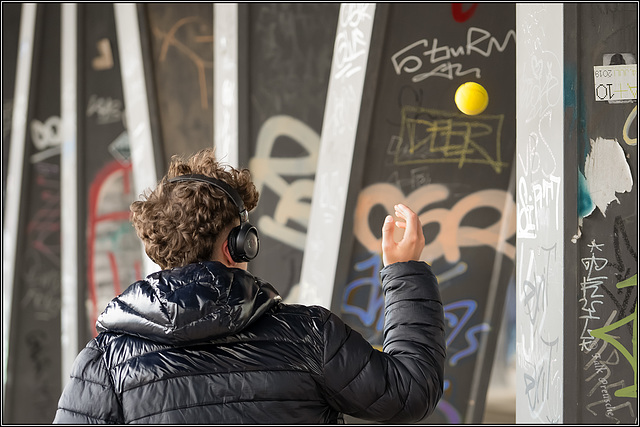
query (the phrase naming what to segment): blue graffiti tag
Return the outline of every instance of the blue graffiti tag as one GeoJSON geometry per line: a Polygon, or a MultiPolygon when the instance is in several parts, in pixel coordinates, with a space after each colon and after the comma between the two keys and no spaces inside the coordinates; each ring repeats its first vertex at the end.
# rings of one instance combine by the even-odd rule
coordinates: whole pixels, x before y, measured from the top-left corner
{"type": "MultiPolygon", "coordinates": [[[[465,326],[477,308],[477,303],[472,300],[462,300],[449,304],[444,307],[445,320],[452,329],[447,338],[446,342],[447,348],[453,342],[460,332],[465,326]],[[466,310],[461,319],[452,311],[461,308],[466,310]]],[[[490,325],[486,323],[482,323],[469,328],[465,334],[466,340],[469,345],[468,347],[459,351],[450,357],[449,361],[452,366],[455,366],[459,360],[475,352],[478,347],[478,341],[474,335],[478,332],[485,332],[490,330],[490,325]]]]}
{"type": "MultiPolygon", "coordinates": [[[[379,274],[382,264],[381,256],[373,252],[370,257],[355,264],[354,269],[359,272],[370,270],[370,275],[354,280],[346,286],[343,296],[343,312],[357,316],[364,326],[371,327],[375,322],[375,331],[382,331],[384,326],[384,297],[379,278],[379,274]],[[368,301],[364,307],[354,305],[350,302],[355,294],[361,290],[368,293],[368,301]]],[[[473,326],[468,324],[477,307],[477,303],[472,300],[467,299],[454,302],[444,306],[444,317],[451,329],[446,340],[447,348],[459,336],[463,329],[467,328],[464,334],[468,346],[449,357],[450,366],[455,366],[459,360],[476,352],[480,343],[475,335],[482,332],[487,332],[492,328],[486,323],[481,323],[473,326]],[[460,317],[454,311],[464,309],[464,314],[460,317]]]]}
{"type": "Polygon", "coordinates": [[[379,279],[379,274],[382,262],[380,254],[373,253],[371,257],[354,265],[356,271],[364,271],[371,268],[371,275],[355,280],[346,286],[343,298],[343,312],[356,315],[365,326],[369,327],[378,319],[375,329],[380,332],[383,328],[384,322],[384,317],[382,314],[384,307],[384,297],[379,279]],[[362,287],[369,288],[369,294],[367,308],[351,305],[349,302],[350,297],[354,292],[362,287]]]}

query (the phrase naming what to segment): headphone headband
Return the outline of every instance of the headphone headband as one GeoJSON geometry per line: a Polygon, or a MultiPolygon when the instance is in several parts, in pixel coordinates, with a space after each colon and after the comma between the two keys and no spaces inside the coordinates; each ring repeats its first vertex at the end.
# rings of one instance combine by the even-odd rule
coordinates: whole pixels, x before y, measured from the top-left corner
{"type": "Polygon", "coordinates": [[[187,175],[182,175],[169,179],[169,182],[192,181],[197,181],[209,183],[217,187],[227,194],[237,207],[239,212],[241,223],[248,221],[248,213],[241,198],[235,189],[225,182],[221,180],[200,174],[185,174],[187,175]]]}

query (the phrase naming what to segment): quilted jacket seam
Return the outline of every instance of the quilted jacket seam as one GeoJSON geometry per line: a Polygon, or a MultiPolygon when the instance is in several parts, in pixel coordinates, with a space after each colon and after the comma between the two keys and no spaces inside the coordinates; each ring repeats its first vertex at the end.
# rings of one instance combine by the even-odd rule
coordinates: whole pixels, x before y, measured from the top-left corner
{"type": "Polygon", "coordinates": [[[355,376],[346,384],[339,390],[330,396],[332,398],[338,395],[357,379],[371,362],[372,353],[369,353],[369,356],[367,361],[361,368],[355,376]]]}
{"type": "Polygon", "coordinates": [[[150,381],[143,384],[138,384],[131,388],[123,389],[123,392],[130,392],[139,388],[166,381],[169,381],[177,379],[195,377],[219,376],[240,373],[250,373],[273,372],[293,372],[303,374],[314,374],[308,370],[282,369],[261,369],[251,370],[243,369],[239,370],[220,372],[202,373],[202,372],[190,374],[181,373],[181,374],[174,377],[165,377],[150,381]]]}
{"type": "Polygon", "coordinates": [[[113,424],[117,424],[121,422],[119,420],[111,419],[104,419],[92,416],[88,414],[81,412],[69,409],[69,408],[58,407],[57,409],[69,413],[80,415],[89,419],[103,421],[107,423],[113,424]]]}
{"type": "Polygon", "coordinates": [[[217,402],[202,402],[197,404],[177,406],[177,407],[168,409],[163,407],[163,410],[150,414],[145,415],[140,417],[131,419],[130,421],[135,421],[146,418],[150,418],[167,412],[201,407],[206,406],[215,406],[232,404],[236,404],[248,402],[252,403],[257,402],[285,402],[283,401],[292,402],[309,402],[318,401],[315,399],[268,399],[258,400],[254,398],[250,399],[240,399],[231,401],[217,402]]]}
{"type": "Polygon", "coordinates": [[[106,356],[104,349],[103,351],[102,349],[100,361],[104,366],[107,375],[110,382],[110,388],[112,392],[113,392],[119,406],[122,417],[124,420],[124,407],[121,398],[121,394],[117,392],[116,384],[112,375],[112,371],[109,368],[105,360],[106,356]]]}

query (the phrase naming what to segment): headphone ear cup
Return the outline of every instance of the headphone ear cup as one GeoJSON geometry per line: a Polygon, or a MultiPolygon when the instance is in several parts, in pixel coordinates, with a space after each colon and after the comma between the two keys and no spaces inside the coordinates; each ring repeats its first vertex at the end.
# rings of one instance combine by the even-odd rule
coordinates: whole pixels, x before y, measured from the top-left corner
{"type": "Polygon", "coordinates": [[[248,262],[255,258],[259,251],[259,238],[257,230],[254,226],[247,222],[244,222],[239,226],[234,227],[229,234],[228,239],[228,244],[230,255],[235,262],[248,262]]]}
{"type": "Polygon", "coordinates": [[[236,262],[242,262],[240,255],[238,252],[238,244],[237,246],[238,239],[238,235],[240,230],[240,226],[235,226],[230,232],[228,236],[228,244],[229,252],[232,258],[236,262]]]}

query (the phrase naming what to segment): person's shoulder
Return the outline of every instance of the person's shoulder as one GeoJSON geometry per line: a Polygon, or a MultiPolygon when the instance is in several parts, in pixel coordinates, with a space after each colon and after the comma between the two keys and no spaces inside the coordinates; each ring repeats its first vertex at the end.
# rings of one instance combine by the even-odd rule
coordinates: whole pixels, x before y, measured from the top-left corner
{"type": "Polygon", "coordinates": [[[313,305],[280,303],[273,311],[274,315],[279,316],[306,317],[313,319],[317,319],[321,321],[325,321],[331,315],[331,311],[321,306],[313,305]]]}
{"type": "Polygon", "coordinates": [[[109,368],[119,365],[131,359],[153,353],[171,346],[167,344],[154,341],[144,337],[120,332],[105,331],[100,333],[86,345],[84,351],[91,353],[98,353],[105,364],[109,368]]]}

